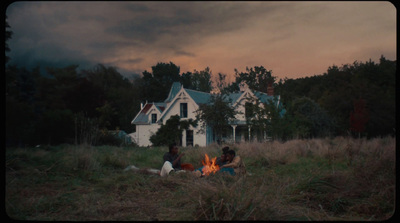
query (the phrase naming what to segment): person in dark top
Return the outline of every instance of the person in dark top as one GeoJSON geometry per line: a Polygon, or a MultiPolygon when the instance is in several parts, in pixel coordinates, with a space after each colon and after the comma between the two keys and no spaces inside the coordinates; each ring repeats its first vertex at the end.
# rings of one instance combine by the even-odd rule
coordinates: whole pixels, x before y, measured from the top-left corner
{"type": "Polygon", "coordinates": [[[186,153],[181,153],[178,155],[179,150],[175,143],[169,146],[169,152],[166,152],[163,157],[164,162],[169,161],[172,165],[172,167],[176,170],[181,170],[181,159],[185,154],[186,153]]]}
{"type": "Polygon", "coordinates": [[[185,154],[186,153],[181,153],[178,155],[179,150],[175,142],[169,146],[169,152],[165,153],[163,157],[164,163],[162,168],[160,172],[160,176],[168,176],[171,171],[175,171],[186,170],[193,171],[194,169],[193,165],[189,163],[182,163],[181,165],[181,159],[185,154]]]}

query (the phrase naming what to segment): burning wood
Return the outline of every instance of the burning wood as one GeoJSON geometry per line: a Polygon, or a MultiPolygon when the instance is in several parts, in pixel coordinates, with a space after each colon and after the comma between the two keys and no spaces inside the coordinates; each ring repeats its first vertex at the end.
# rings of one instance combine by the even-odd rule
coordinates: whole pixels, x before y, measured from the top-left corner
{"type": "Polygon", "coordinates": [[[206,176],[207,176],[212,173],[216,173],[220,168],[217,164],[216,166],[216,157],[212,158],[210,162],[209,155],[205,154],[205,158],[204,162],[202,159],[202,162],[203,166],[204,166],[202,170],[203,174],[201,175],[206,176]]]}

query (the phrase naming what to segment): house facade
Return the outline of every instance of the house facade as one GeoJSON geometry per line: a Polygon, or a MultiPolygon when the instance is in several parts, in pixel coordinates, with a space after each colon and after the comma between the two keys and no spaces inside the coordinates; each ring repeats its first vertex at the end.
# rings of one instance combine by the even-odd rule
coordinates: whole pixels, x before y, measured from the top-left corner
{"type": "MultiPolygon", "coordinates": [[[[178,81],[172,84],[168,97],[162,102],[154,102],[141,105],[141,109],[130,124],[136,125],[136,132],[130,134],[134,142],[141,146],[151,146],[150,137],[157,132],[161,124],[166,124],[166,122],[171,116],[178,115],[182,121],[190,119],[196,120],[195,113],[200,104],[210,103],[211,93],[202,92],[184,88],[178,81]]],[[[268,89],[267,94],[262,92],[253,91],[245,87],[239,92],[229,94],[226,99],[230,101],[230,104],[238,113],[230,124],[232,128],[224,138],[228,141],[233,142],[239,142],[252,139],[251,126],[246,123],[245,111],[246,103],[254,103],[253,99],[257,99],[263,103],[269,103],[269,99],[273,101],[277,107],[281,107],[280,100],[280,96],[273,96],[273,89],[268,89]]],[[[183,131],[181,142],[183,146],[207,146],[214,141],[214,135],[211,128],[207,127],[201,131],[201,123],[198,123],[197,127],[190,126],[188,130],[183,131]]],[[[265,140],[267,133],[264,133],[265,140]]]]}

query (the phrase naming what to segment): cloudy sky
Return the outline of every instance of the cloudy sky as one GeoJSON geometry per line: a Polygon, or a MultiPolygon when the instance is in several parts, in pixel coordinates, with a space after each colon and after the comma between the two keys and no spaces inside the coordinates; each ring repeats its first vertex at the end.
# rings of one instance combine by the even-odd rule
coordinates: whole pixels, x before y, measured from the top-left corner
{"type": "Polygon", "coordinates": [[[263,66],[279,78],[295,78],[325,73],[329,66],[348,64],[355,61],[364,62],[370,59],[378,62],[381,54],[390,60],[396,60],[396,8],[389,2],[328,2],[273,2],[269,1],[241,2],[210,1],[206,2],[110,2],[106,1],[96,2],[56,2],[15,2],[8,6],[6,13],[13,35],[8,44],[12,51],[7,54],[12,60],[8,63],[30,68],[34,66],[61,66],[77,64],[83,69],[89,69],[98,63],[116,67],[121,74],[128,76],[133,73],[140,74],[145,70],[150,71],[158,62],[173,63],[180,67],[181,73],[189,71],[200,70],[210,67],[213,74],[223,73],[233,78],[235,68],[244,72],[246,67],[263,66]]]}

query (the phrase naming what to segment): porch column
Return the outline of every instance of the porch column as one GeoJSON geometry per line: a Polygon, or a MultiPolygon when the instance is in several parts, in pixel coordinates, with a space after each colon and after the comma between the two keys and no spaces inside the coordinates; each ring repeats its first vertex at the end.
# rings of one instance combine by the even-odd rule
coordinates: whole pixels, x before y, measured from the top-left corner
{"type": "Polygon", "coordinates": [[[248,125],[248,137],[250,143],[251,140],[251,125],[248,125]]]}
{"type": "Polygon", "coordinates": [[[233,143],[236,143],[235,136],[235,130],[237,126],[238,125],[231,125],[231,126],[233,129],[233,143]]]}

